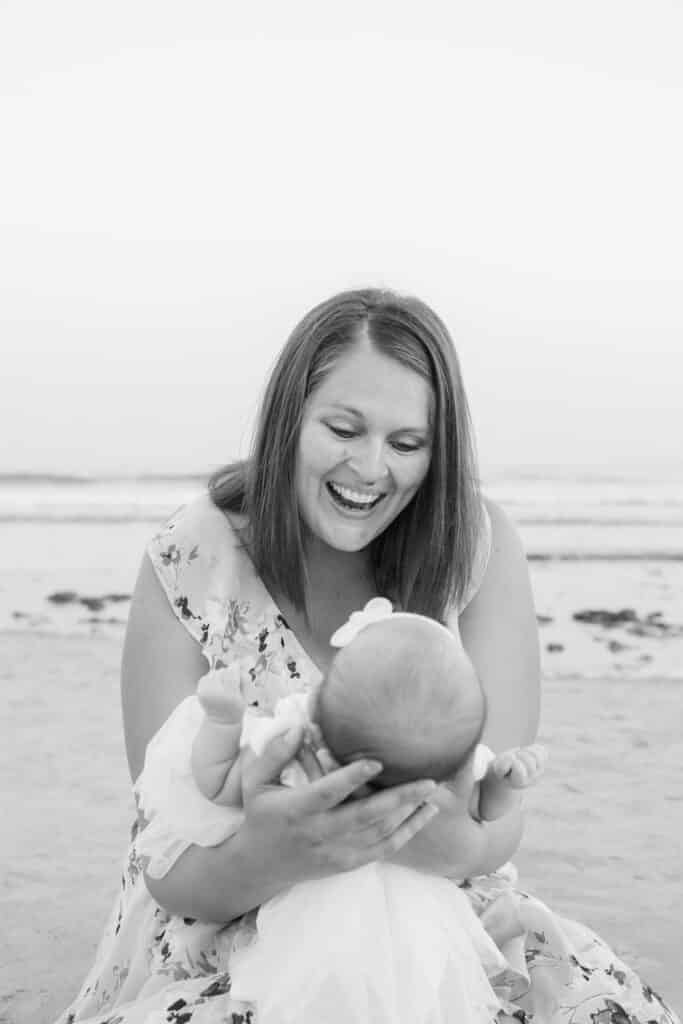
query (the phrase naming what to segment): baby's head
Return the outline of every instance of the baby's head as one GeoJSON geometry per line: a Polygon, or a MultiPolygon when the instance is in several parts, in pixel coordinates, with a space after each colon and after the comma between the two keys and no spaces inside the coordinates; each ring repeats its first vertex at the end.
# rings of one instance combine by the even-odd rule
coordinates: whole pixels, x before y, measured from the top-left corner
{"type": "Polygon", "coordinates": [[[314,713],[325,742],[336,760],[343,764],[364,757],[379,759],[385,768],[372,782],[385,787],[419,778],[443,779],[453,775],[466,761],[480,738],[485,717],[485,700],[476,673],[458,638],[435,620],[401,612],[365,626],[338,652],[319,690],[314,713]]]}

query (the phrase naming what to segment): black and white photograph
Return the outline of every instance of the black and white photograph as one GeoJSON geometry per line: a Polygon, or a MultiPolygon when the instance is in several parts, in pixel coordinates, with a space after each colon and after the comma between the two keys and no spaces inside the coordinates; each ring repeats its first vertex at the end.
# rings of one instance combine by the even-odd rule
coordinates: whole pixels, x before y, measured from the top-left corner
{"type": "Polygon", "coordinates": [[[683,975],[683,5],[669,0],[359,2],[180,0],[0,0],[0,674],[4,707],[0,761],[0,1024],[682,1024],[683,975]]]}

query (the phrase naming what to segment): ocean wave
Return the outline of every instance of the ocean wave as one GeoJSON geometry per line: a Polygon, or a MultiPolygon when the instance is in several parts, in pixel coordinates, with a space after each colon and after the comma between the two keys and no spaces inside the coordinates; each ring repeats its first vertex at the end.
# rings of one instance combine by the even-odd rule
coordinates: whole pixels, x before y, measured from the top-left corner
{"type": "MultiPolygon", "coordinates": [[[[82,502],[65,500],[55,502],[9,501],[0,503],[0,522],[52,523],[67,522],[114,522],[148,520],[171,514],[181,504],[192,498],[192,493],[184,496],[179,492],[168,497],[164,494],[146,495],[143,501],[130,496],[129,500],[119,501],[106,497],[100,500],[82,502]]],[[[508,509],[514,521],[521,528],[534,528],[538,531],[577,528],[588,528],[597,535],[604,530],[625,534],[630,527],[649,533],[656,529],[680,529],[683,539],[683,516],[615,517],[583,515],[549,516],[534,514],[520,514],[508,509]]],[[[195,490],[194,495],[201,493],[195,490]]]]}
{"type": "MultiPolygon", "coordinates": [[[[675,536],[662,537],[659,545],[647,543],[651,538],[643,535],[652,531],[640,531],[639,535],[631,538],[625,537],[619,545],[613,529],[606,533],[596,529],[583,537],[559,536],[555,530],[546,539],[540,527],[531,534],[522,536],[528,560],[537,563],[584,562],[607,563],[632,562],[683,563],[683,548],[677,545],[675,536]]],[[[92,531],[102,527],[103,532],[112,527],[124,528],[144,524],[154,528],[167,520],[177,508],[178,504],[159,503],[119,509],[102,507],[87,511],[57,509],[27,513],[0,509],[0,527],[19,529],[54,530],[56,538],[60,527],[86,526],[92,531]]],[[[27,532],[26,543],[30,542],[27,532]]]]}
{"type": "Polygon", "coordinates": [[[27,473],[0,473],[0,486],[9,485],[7,486],[39,484],[50,484],[58,486],[87,485],[98,482],[98,478],[79,475],[57,474],[27,473]]]}
{"type": "Polygon", "coordinates": [[[176,473],[104,474],[91,475],[87,474],[15,473],[0,473],[0,487],[11,486],[52,485],[58,487],[107,485],[112,483],[131,484],[139,483],[164,484],[206,484],[211,474],[211,470],[206,472],[176,473]]]}
{"type": "Polygon", "coordinates": [[[520,525],[547,526],[585,526],[597,528],[608,527],[666,527],[679,525],[683,528],[683,516],[654,518],[634,517],[580,516],[559,516],[515,515],[515,522],[520,525]]]}
{"type": "Polygon", "coordinates": [[[25,514],[0,511],[0,523],[13,524],[25,524],[58,526],[62,524],[76,524],[103,525],[148,522],[159,523],[170,517],[174,509],[165,504],[157,507],[147,506],[133,512],[122,512],[94,510],[92,514],[76,513],[65,513],[60,510],[53,512],[40,512],[25,514]]]}
{"type": "Polygon", "coordinates": [[[527,551],[527,560],[535,562],[607,562],[611,563],[628,562],[683,562],[683,550],[661,550],[653,549],[638,551],[629,550],[604,552],[598,551],[527,551]]]}
{"type": "Polygon", "coordinates": [[[574,483],[593,487],[597,485],[622,485],[643,486],[658,485],[671,482],[683,483],[683,463],[679,462],[654,466],[634,465],[616,469],[598,468],[593,469],[568,465],[534,466],[530,468],[509,466],[486,470],[480,475],[484,486],[500,486],[519,483],[532,484],[555,484],[574,483]]]}

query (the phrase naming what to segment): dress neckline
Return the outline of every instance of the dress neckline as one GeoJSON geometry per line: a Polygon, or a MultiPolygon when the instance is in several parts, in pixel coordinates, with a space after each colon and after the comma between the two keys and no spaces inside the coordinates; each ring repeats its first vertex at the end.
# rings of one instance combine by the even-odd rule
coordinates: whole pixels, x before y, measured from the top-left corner
{"type": "Polygon", "coordinates": [[[250,573],[258,588],[263,601],[263,606],[267,615],[280,622],[290,638],[291,645],[295,648],[298,663],[304,662],[307,669],[306,673],[311,680],[312,684],[316,685],[322,680],[324,673],[306,649],[290,625],[286,617],[278,605],[262,577],[258,571],[247,547],[241,540],[238,527],[230,516],[227,511],[220,509],[233,536],[240,542],[239,549],[245,560],[250,573]]]}

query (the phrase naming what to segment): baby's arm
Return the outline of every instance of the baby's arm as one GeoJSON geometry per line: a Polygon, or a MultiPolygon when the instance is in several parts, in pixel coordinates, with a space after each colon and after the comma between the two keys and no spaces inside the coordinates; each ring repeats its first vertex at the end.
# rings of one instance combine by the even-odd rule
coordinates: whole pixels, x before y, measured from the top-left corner
{"type": "MultiPolygon", "coordinates": [[[[216,803],[225,806],[242,806],[240,746],[244,705],[231,677],[223,680],[218,673],[209,673],[198,683],[197,696],[206,714],[194,740],[192,752],[192,771],[198,787],[204,796],[216,803]]],[[[229,677],[233,675],[228,668],[224,673],[229,677]]]]}
{"type": "Polygon", "coordinates": [[[479,792],[477,816],[480,820],[492,821],[502,817],[516,807],[517,801],[516,791],[523,789],[535,783],[542,775],[547,756],[546,749],[538,743],[530,746],[511,749],[496,756],[489,764],[486,773],[479,783],[479,792]]]}

